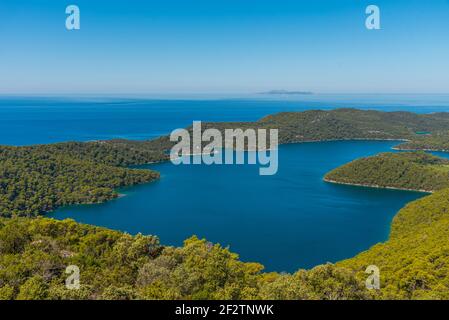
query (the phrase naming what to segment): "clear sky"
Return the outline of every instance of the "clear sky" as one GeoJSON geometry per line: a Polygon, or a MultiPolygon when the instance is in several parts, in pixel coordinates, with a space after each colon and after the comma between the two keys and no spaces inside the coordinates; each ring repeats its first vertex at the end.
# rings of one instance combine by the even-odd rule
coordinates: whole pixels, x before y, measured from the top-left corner
{"type": "Polygon", "coordinates": [[[115,93],[254,92],[274,89],[303,90],[325,93],[449,93],[449,0],[171,0],[0,0],[0,93],[115,93]],[[65,7],[71,4],[77,4],[81,11],[81,30],[69,31],[65,28],[65,7]],[[372,3],[381,8],[381,30],[366,30],[365,25],[365,8],[372,3]]]}

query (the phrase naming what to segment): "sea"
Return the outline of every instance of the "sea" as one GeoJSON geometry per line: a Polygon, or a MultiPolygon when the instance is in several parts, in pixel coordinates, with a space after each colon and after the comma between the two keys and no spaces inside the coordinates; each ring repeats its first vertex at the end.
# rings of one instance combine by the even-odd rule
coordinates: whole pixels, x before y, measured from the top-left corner
{"type": "MultiPolygon", "coordinates": [[[[80,222],[114,229],[134,234],[139,233],[157,235],[163,244],[181,246],[184,240],[194,235],[222,245],[239,254],[241,261],[262,263],[268,271],[290,272],[328,262],[336,262],[353,256],[388,238],[392,219],[404,204],[427,195],[422,193],[335,185],[323,182],[322,177],[330,170],[354,159],[387,151],[400,142],[394,141],[335,141],[282,145],[279,149],[279,170],[275,176],[260,176],[257,165],[174,165],[170,162],[140,166],[161,172],[161,179],[156,182],[117,190],[126,196],[101,204],[69,206],[48,214],[50,218],[61,219],[70,218],[80,222]]],[[[449,112],[449,95],[292,95],[182,95],[120,96],[103,95],[75,96],[0,96],[0,145],[18,146],[73,141],[89,141],[119,138],[137,140],[151,139],[191,125],[193,121],[255,121],[267,115],[285,111],[328,110],[339,108],[351,108],[386,111],[407,111],[419,113],[449,112]]]]}

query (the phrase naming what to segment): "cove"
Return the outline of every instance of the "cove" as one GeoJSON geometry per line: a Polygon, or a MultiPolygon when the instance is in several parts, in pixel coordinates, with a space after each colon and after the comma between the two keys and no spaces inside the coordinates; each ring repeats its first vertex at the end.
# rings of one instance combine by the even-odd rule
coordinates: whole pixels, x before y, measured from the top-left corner
{"type": "Polygon", "coordinates": [[[426,194],[414,192],[366,188],[329,184],[322,181],[324,174],[336,167],[357,158],[391,150],[399,142],[389,141],[335,141],[284,145],[279,147],[279,170],[275,176],[259,176],[257,165],[174,165],[169,162],[144,166],[161,172],[161,180],[154,183],[119,190],[127,196],[102,204],[73,206],[61,208],[47,216],[59,219],[72,218],[77,221],[133,233],[140,233],[158,235],[163,244],[180,246],[183,240],[193,235],[230,247],[231,251],[238,253],[241,260],[262,263],[268,271],[285,271],[290,272],[328,262],[334,262],[351,257],[388,238],[392,218],[405,204],[426,194]]]}

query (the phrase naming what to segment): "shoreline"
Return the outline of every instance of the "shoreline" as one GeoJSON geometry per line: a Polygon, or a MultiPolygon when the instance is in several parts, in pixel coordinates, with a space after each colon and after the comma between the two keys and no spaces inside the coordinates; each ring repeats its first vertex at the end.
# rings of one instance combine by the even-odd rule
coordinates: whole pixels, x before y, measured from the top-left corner
{"type": "Polygon", "coordinates": [[[349,141],[390,141],[407,142],[411,141],[411,140],[403,138],[396,138],[398,139],[392,138],[341,138],[339,139],[329,139],[309,140],[296,141],[286,142],[282,142],[278,144],[281,145],[294,144],[307,143],[311,143],[328,142],[349,141]]]}
{"type": "Polygon", "coordinates": [[[353,183],[343,182],[326,178],[323,178],[323,181],[329,183],[342,185],[346,185],[353,186],[369,188],[384,189],[394,190],[407,191],[424,193],[431,194],[435,192],[434,190],[430,191],[430,190],[419,189],[415,189],[396,187],[386,186],[374,185],[358,183],[353,183]]]}
{"type": "Polygon", "coordinates": [[[415,148],[399,148],[397,145],[396,147],[392,147],[393,150],[400,151],[418,151],[435,152],[440,152],[449,153],[449,149],[438,149],[420,148],[421,149],[415,148]]]}
{"type": "MultiPolygon", "coordinates": [[[[389,141],[408,142],[412,140],[401,138],[344,138],[338,139],[328,139],[312,140],[308,140],[285,142],[279,142],[278,146],[294,144],[311,143],[331,142],[346,141],[378,141],[380,142],[385,141],[389,141]]],[[[231,150],[238,152],[263,152],[277,150],[275,149],[268,148],[261,150],[251,150],[245,149],[241,150],[233,149],[231,150]]],[[[190,154],[179,156],[175,159],[181,158],[185,156],[196,156],[217,154],[221,152],[215,151],[217,152],[209,153],[206,152],[190,154]]],[[[163,163],[170,161],[170,157],[158,161],[148,162],[140,165],[147,165],[163,163]]],[[[392,146],[391,150],[400,150],[392,146]]],[[[224,147],[221,151],[226,150],[224,147]]],[[[415,150],[411,149],[410,152],[415,150]]],[[[436,149],[431,151],[437,151],[436,149]]],[[[130,167],[131,169],[134,165],[130,167]]],[[[134,166],[139,166],[138,164],[134,166]]]]}

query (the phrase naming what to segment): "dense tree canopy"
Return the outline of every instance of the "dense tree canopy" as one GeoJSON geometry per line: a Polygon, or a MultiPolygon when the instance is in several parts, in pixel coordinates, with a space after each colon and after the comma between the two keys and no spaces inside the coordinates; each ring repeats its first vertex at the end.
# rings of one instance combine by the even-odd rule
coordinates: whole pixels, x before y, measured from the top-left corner
{"type": "Polygon", "coordinates": [[[0,220],[0,299],[359,299],[372,297],[361,281],[357,280],[353,271],[332,265],[319,266],[309,271],[301,270],[294,274],[262,273],[263,266],[257,263],[246,263],[239,261],[237,255],[218,245],[193,237],[185,241],[182,247],[162,247],[156,237],[139,235],[134,236],[102,228],[80,224],[70,220],[60,221],[44,218],[14,218],[0,220]],[[80,290],[68,290],[65,285],[65,280],[68,276],[64,271],[68,265],[77,265],[80,270],[80,290]]]}
{"type": "MultiPolygon", "coordinates": [[[[15,216],[33,216],[50,211],[60,206],[72,204],[101,202],[118,196],[114,189],[123,186],[152,181],[160,177],[158,173],[147,170],[136,170],[111,166],[103,163],[108,160],[98,162],[80,153],[76,156],[64,151],[56,151],[56,149],[70,149],[72,153],[77,153],[81,144],[54,145],[31,147],[0,147],[0,216],[8,217],[15,216]]],[[[94,148],[88,146],[89,154],[94,154],[94,148]]],[[[100,147],[98,152],[103,151],[100,147]]]]}
{"type": "Polygon", "coordinates": [[[381,289],[376,291],[376,298],[387,299],[449,299],[449,189],[444,189],[422,199],[412,202],[399,212],[393,221],[390,238],[386,243],[379,244],[353,258],[336,264],[343,267],[347,267],[358,272],[359,279],[366,279],[365,269],[369,265],[376,265],[380,270],[381,289]]]}
{"type": "Polygon", "coordinates": [[[444,131],[442,132],[438,132],[430,134],[424,134],[420,136],[416,137],[410,141],[404,143],[397,146],[396,149],[403,150],[418,150],[441,151],[449,151],[449,131],[444,131]]]}
{"type": "Polygon", "coordinates": [[[449,160],[441,158],[422,152],[402,152],[400,153],[382,153],[375,156],[358,159],[331,171],[325,176],[325,180],[331,182],[351,184],[381,187],[386,187],[426,191],[434,191],[449,187],[449,160]]]}

